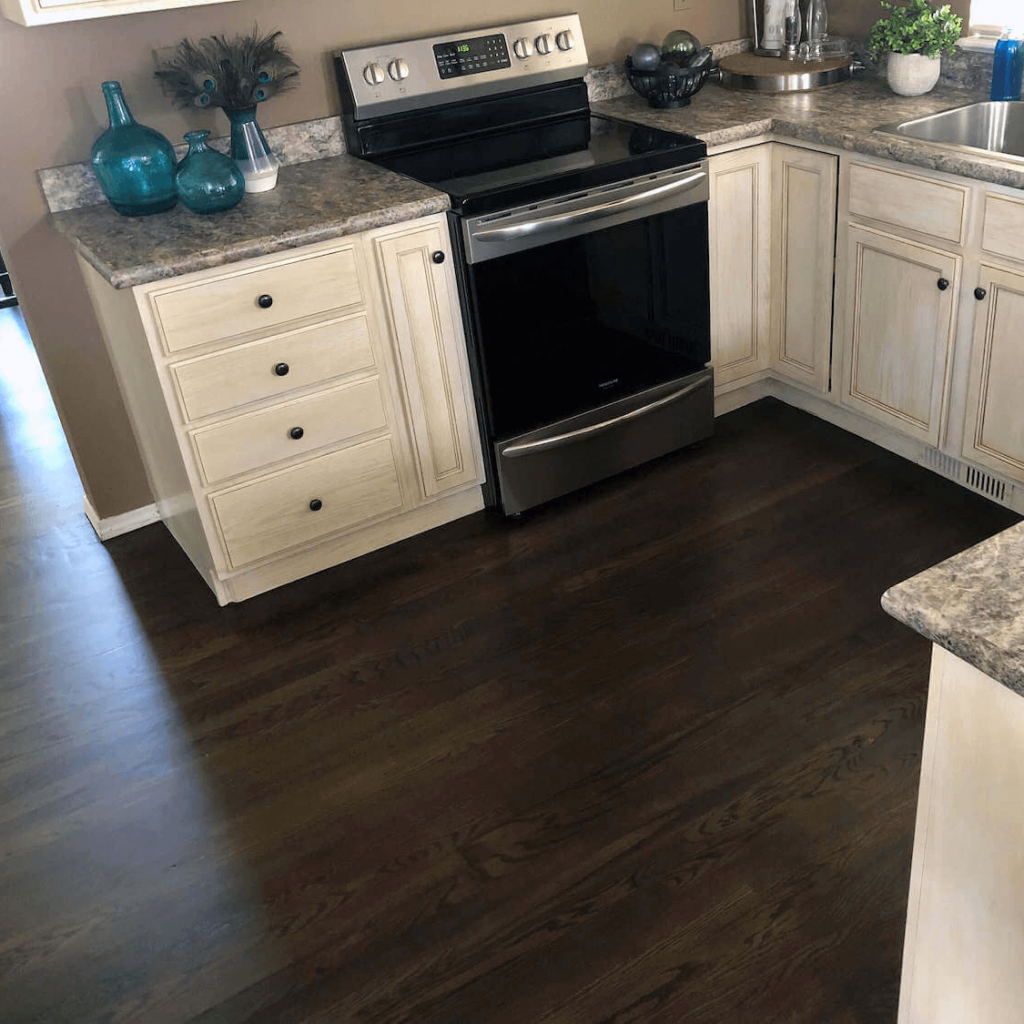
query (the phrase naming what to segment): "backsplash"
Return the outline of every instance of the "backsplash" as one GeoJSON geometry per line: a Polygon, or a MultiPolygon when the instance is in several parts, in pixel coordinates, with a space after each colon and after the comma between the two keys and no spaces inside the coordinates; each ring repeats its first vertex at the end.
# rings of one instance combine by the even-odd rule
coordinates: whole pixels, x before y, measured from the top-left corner
{"type": "MultiPolygon", "coordinates": [[[[987,90],[991,84],[993,65],[993,54],[989,52],[968,51],[958,49],[953,55],[943,54],[941,58],[940,84],[972,90],[987,90]]],[[[866,65],[869,74],[874,73],[882,77],[886,76],[886,56],[882,55],[876,62],[868,50],[868,37],[853,38],[851,42],[858,57],[866,65]]]]}

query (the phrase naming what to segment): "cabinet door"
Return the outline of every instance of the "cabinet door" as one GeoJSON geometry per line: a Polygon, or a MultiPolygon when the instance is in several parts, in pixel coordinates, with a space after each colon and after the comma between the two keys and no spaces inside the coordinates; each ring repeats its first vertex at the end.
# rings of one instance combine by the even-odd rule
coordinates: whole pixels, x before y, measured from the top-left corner
{"type": "Polygon", "coordinates": [[[849,228],[845,269],[847,275],[842,402],[855,410],[932,445],[938,446],[945,398],[948,386],[962,259],[944,251],[857,226],[849,228]]]}
{"type": "Polygon", "coordinates": [[[436,222],[406,230],[378,234],[373,241],[384,288],[385,303],[397,348],[403,391],[409,415],[422,493],[427,498],[479,479],[477,434],[464,367],[465,351],[454,286],[449,238],[443,225],[436,222]]]}
{"type": "Polygon", "coordinates": [[[716,386],[739,381],[766,369],[770,354],[770,311],[769,296],[771,263],[770,170],[770,147],[762,145],[713,157],[710,162],[710,193],[709,216],[711,322],[711,344],[716,386]]]}
{"type": "Polygon", "coordinates": [[[824,393],[829,389],[834,271],[838,158],[830,155],[778,144],[772,146],[772,236],[774,243],[772,282],[772,369],[780,375],[811,386],[824,393]]]}
{"type": "Polygon", "coordinates": [[[982,265],[978,286],[986,293],[977,303],[971,351],[966,419],[962,452],[965,458],[989,467],[1018,481],[1024,481],[1024,417],[1021,413],[1024,390],[1024,337],[1021,332],[1024,321],[1024,274],[982,265]]]}

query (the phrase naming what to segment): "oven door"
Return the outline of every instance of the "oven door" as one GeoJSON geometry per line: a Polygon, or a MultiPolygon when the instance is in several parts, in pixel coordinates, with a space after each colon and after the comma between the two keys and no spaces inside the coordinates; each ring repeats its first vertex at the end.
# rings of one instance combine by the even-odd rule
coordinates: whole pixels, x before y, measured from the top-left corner
{"type": "Polygon", "coordinates": [[[508,211],[465,220],[462,225],[470,332],[484,431],[499,492],[491,501],[511,514],[711,434],[713,416],[708,287],[707,171],[704,163],[508,211]]]}

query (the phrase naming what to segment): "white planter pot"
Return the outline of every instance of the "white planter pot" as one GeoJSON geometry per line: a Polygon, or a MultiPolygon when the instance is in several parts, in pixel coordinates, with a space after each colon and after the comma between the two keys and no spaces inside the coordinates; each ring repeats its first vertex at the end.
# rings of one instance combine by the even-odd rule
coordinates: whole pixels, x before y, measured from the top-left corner
{"type": "Polygon", "coordinates": [[[918,54],[899,54],[890,52],[888,56],[887,73],[889,86],[894,93],[904,96],[914,96],[926,94],[936,85],[940,74],[941,56],[929,57],[918,54]]]}

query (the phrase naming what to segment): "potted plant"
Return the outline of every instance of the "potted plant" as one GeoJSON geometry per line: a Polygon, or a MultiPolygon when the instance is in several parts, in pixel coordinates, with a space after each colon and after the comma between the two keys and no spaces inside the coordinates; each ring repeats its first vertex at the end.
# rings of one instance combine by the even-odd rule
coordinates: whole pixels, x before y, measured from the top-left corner
{"type": "Polygon", "coordinates": [[[880,0],[881,4],[889,13],[878,20],[872,28],[868,46],[873,54],[888,53],[887,75],[890,88],[899,95],[912,96],[924,94],[931,90],[938,80],[940,69],[940,56],[942,52],[953,53],[960,38],[962,18],[953,13],[949,4],[934,8],[927,0],[912,0],[904,7],[880,0]]]}

